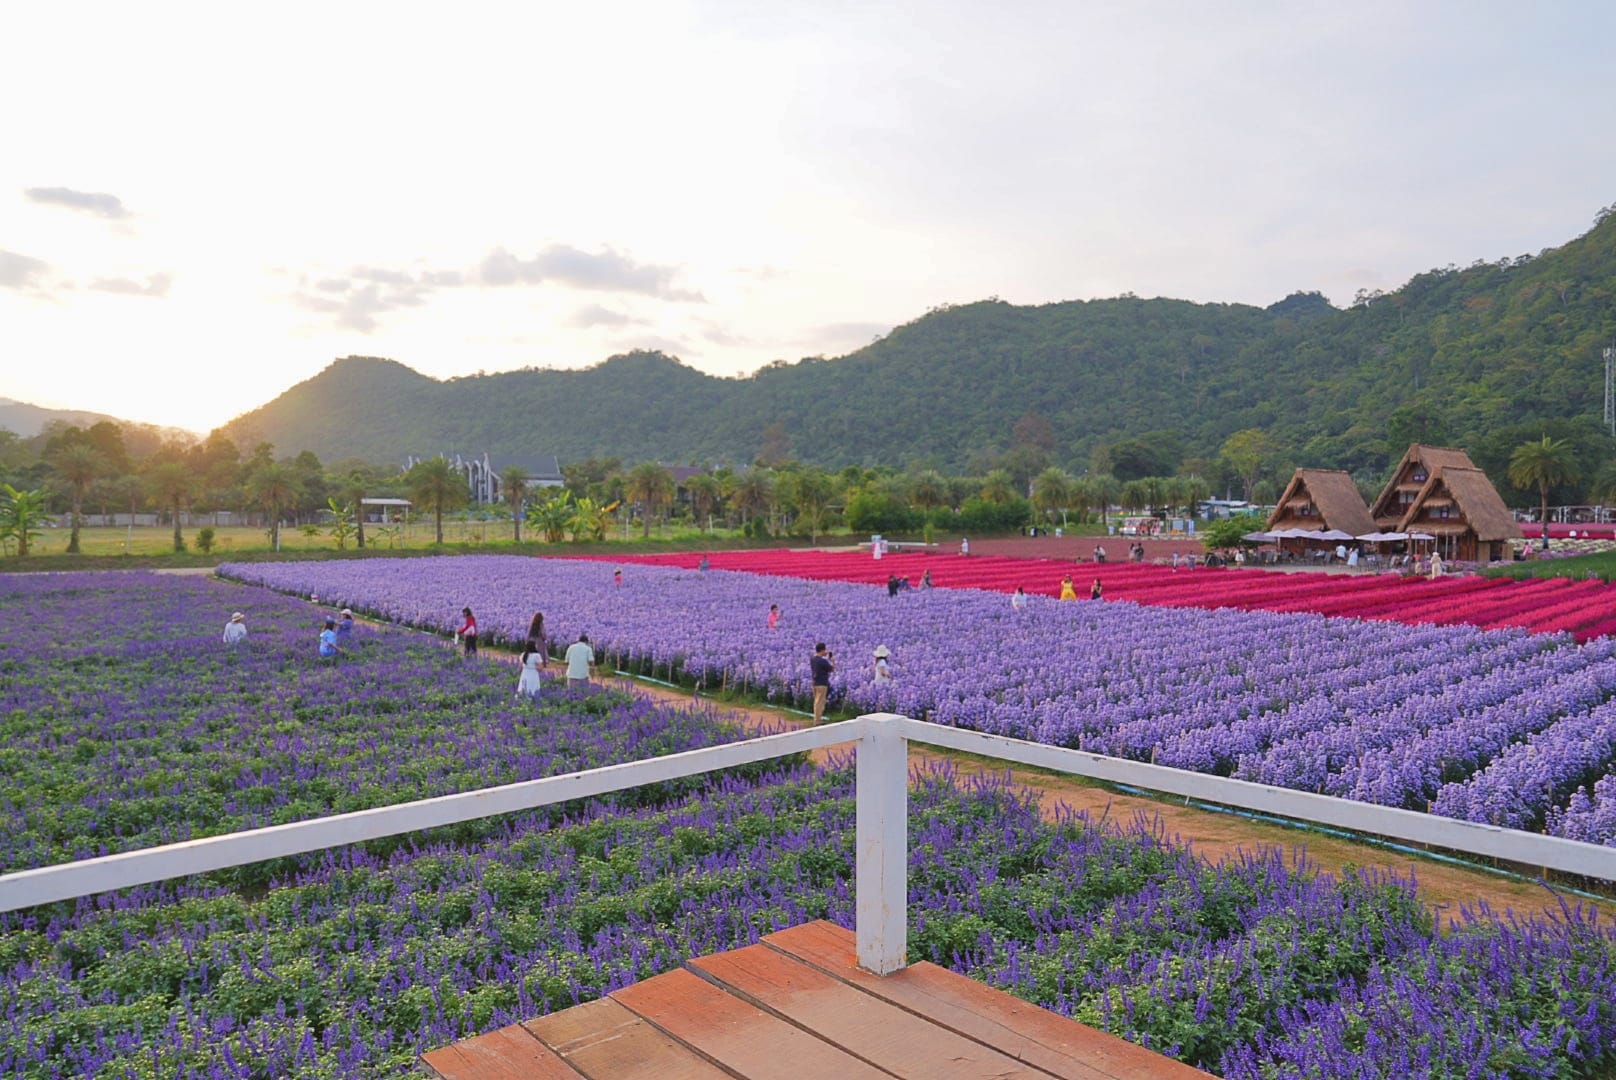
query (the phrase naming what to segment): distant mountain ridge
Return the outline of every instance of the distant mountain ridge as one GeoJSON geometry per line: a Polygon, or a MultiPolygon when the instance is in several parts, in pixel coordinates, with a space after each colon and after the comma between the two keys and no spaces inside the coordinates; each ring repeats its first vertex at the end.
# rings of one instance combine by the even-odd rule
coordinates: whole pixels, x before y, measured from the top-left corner
{"type": "Polygon", "coordinates": [[[976,451],[1009,447],[1016,421],[1033,412],[1047,421],[1058,442],[1057,460],[1079,466],[1095,445],[1152,432],[1169,432],[1183,455],[1212,456],[1231,432],[1254,427],[1268,429],[1297,463],[1377,476],[1411,440],[1465,445],[1489,471],[1497,465],[1497,442],[1545,426],[1598,428],[1604,398],[1599,346],[1616,334],[1616,217],[1606,214],[1586,235],[1540,255],[1428,271],[1390,294],[1367,294],[1342,311],[1316,293],[1297,293],[1269,307],[1127,297],[1020,307],[994,300],[937,309],[845,357],[771,364],[742,379],[712,377],[657,352],[629,352],[582,370],[527,370],[439,381],[384,358],[347,357],[223,428],[244,447],[268,439],[286,454],[309,448],[326,460],[350,456],[401,461],[405,454],[450,451],[502,454],[554,453],[564,461],[607,455],[636,460],[744,462],[756,457],[772,424],[781,426],[793,456],[828,466],[884,463],[962,469],[976,451]]]}
{"type": "Polygon", "coordinates": [[[0,428],[28,439],[37,435],[52,423],[59,422],[81,427],[88,427],[100,422],[107,421],[126,427],[136,426],[154,428],[164,432],[181,433],[181,429],[169,428],[132,421],[93,411],[48,408],[0,396],[0,428]]]}

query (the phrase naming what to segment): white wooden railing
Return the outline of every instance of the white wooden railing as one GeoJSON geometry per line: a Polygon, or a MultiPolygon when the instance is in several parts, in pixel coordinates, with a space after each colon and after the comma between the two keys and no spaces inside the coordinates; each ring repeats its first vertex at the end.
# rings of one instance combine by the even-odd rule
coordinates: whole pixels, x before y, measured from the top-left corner
{"type": "Polygon", "coordinates": [[[890,714],[868,714],[849,721],[536,780],[0,875],[0,911],[9,911],[124,888],[594,796],[845,743],[856,743],[856,936],[859,964],[884,975],[904,967],[906,953],[908,746],[909,741],[1267,814],[1616,882],[1616,847],[1602,846],[1165,767],[926,723],[890,714]]]}

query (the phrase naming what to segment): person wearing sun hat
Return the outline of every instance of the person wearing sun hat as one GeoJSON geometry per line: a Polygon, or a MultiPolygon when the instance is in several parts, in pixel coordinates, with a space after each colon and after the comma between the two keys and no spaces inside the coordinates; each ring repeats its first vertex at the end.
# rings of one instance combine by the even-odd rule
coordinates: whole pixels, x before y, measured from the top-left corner
{"type": "Polygon", "coordinates": [[[233,645],[244,640],[247,635],[247,629],[244,622],[244,614],[238,611],[233,613],[230,620],[226,625],[223,632],[223,642],[233,645]]]}
{"type": "Polygon", "coordinates": [[[874,681],[878,683],[894,681],[889,664],[890,650],[884,645],[878,645],[874,651],[874,681]]]}
{"type": "Polygon", "coordinates": [[[340,613],[340,617],[337,623],[336,632],[339,643],[346,643],[349,639],[355,625],[353,613],[350,608],[343,608],[340,613]]]}

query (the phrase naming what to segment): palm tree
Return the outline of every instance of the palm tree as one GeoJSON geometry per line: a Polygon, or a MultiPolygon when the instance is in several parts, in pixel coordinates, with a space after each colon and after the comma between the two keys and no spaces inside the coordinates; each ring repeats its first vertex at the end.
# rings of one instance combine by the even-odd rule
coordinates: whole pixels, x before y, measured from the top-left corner
{"type": "Polygon", "coordinates": [[[1043,470],[1034,478],[1032,500],[1035,506],[1052,520],[1055,512],[1061,512],[1063,516],[1072,505],[1074,480],[1065,470],[1053,466],[1043,470]]]}
{"type": "Polygon", "coordinates": [[[774,477],[769,471],[759,468],[752,468],[736,481],[731,494],[731,500],[736,509],[741,511],[743,523],[767,509],[773,499],[774,477]]]}
{"type": "Polygon", "coordinates": [[[1115,476],[1109,473],[1098,473],[1087,478],[1089,491],[1094,503],[1100,508],[1102,517],[1101,525],[1108,525],[1109,508],[1121,498],[1121,485],[1115,476]]]}
{"type": "Polygon", "coordinates": [[[685,486],[698,521],[698,525],[703,531],[707,531],[712,513],[717,506],[721,497],[721,486],[717,478],[709,474],[700,474],[687,479],[685,486]]]}
{"type": "Polygon", "coordinates": [[[1150,494],[1143,479],[1135,479],[1122,484],[1120,491],[1120,502],[1123,507],[1136,510],[1144,509],[1148,510],[1151,502],[1150,494]]]}
{"type": "Polygon", "coordinates": [[[185,546],[181,524],[181,514],[184,506],[191,496],[194,486],[194,479],[189,468],[183,463],[175,461],[158,463],[146,474],[146,487],[151,498],[160,506],[171,510],[173,517],[173,551],[184,552],[185,546]]]}
{"type": "Polygon", "coordinates": [[[916,507],[927,513],[949,504],[949,491],[946,479],[936,470],[925,470],[914,477],[910,486],[911,500],[916,507]]]}
{"type": "Polygon", "coordinates": [[[80,533],[82,522],[82,505],[86,490],[91,484],[106,473],[108,466],[106,457],[93,447],[83,442],[61,446],[52,457],[50,464],[53,477],[68,490],[71,501],[71,533],[67,553],[80,554],[80,533]]]}
{"type": "Polygon", "coordinates": [[[985,501],[995,504],[1007,504],[1017,496],[1017,490],[1012,476],[1007,469],[993,469],[983,480],[980,495],[985,501]]]}
{"type": "Polygon", "coordinates": [[[436,543],[441,545],[443,541],[442,521],[444,512],[461,509],[468,505],[470,496],[469,489],[463,476],[444,458],[440,457],[419,462],[408,470],[404,478],[413,500],[418,506],[428,509],[434,514],[436,543]]]}
{"type": "Polygon", "coordinates": [[[1541,499],[1540,518],[1546,539],[1549,490],[1554,486],[1575,482],[1578,474],[1571,445],[1567,440],[1554,440],[1545,434],[1540,441],[1522,444],[1511,453],[1507,468],[1507,477],[1511,484],[1523,490],[1537,488],[1541,499]]]}
{"type": "Polygon", "coordinates": [[[370,478],[365,472],[357,468],[333,478],[331,486],[335,493],[336,500],[343,504],[351,505],[354,509],[356,541],[357,547],[362,550],[365,546],[365,534],[364,530],[365,516],[363,499],[370,484],[370,478]]]}
{"type": "Polygon", "coordinates": [[[642,505],[643,536],[649,538],[651,517],[658,510],[672,500],[676,488],[672,473],[664,467],[653,462],[644,462],[631,469],[626,478],[626,493],[629,499],[642,505]]]}
{"type": "Polygon", "coordinates": [[[275,550],[279,550],[281,516],[285,508],[294,504],[302,492],[300,480],[295,470],[285,464],[273,462],[256,468],[249,476],[246,485],[249,499],[264,508],[270,517],[271,541],[275,550]]]}
{"type": "Polygon", "coordinates": [[[524,512],[524,500],[531,477],[525,469],[515,464],[506,467],[500,475],[500,483],[503,495],[512,512],[515,543],[521,544],[521,524],[524,512]]]}
{"type": "Polygon", "coordinates": [[[810,526],[811,543],[817,545],[818,531],[824,514],[835,494],[835,485],[832,477],[818,469],[807,467],[790,476],[789,497],[799,511],[807,520],[810,526]]]}
{"type": "Polygon", "coordinates": [[[46,493],[45,489],[19,490],[8,484],[0,484],[0,542],[16,539],[19,558],[27,557],[30,541],[40,535],[40,528],[46,517],[46,493]]]}

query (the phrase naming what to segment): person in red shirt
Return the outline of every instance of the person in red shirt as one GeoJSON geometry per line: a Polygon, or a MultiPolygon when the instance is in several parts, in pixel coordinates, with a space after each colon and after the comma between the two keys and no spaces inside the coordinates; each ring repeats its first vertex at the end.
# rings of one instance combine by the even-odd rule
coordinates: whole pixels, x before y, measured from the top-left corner
{"type": "Polygon", "coordinates": [[[455,632],[461,639],[465,655],[475,655],[477,651],[477,625],[471,609],[467,606],[463,611],[463,625],[455,632]]]}

